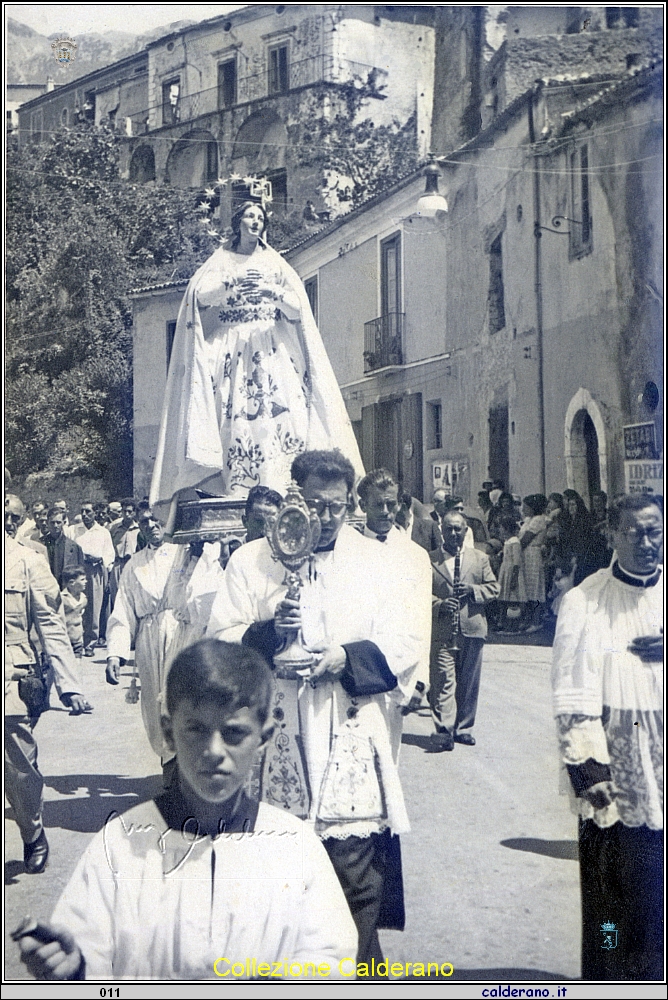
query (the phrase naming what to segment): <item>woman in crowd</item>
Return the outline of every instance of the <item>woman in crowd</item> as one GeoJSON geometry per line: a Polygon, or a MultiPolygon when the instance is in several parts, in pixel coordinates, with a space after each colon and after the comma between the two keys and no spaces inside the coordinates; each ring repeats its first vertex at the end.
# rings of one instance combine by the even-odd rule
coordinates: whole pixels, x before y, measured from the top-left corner
{"type": "Polygon", "coordinates": [[[595,530],[592,516],[589,512],[582,498],[575,490],[565,489],[564,495],[570,520],[570,529],[567,543],[576,559],[574,585],[578,586],[585,578],[606,565],[609,561],[606,555],[607,544],[601,534],[595,530]]]}
{"type": "Polygon", "coordinates": [[[522,551],[522,564],[526,590],[526,601],[531,610],[527,632],[539,631],[543,620],[546,598],[545,575],[542,549],[548,522],[545,513],[549,500],[542,494],[533,494],[524,497],[522,510],[525,520],[519,532],[519,540],[522,551]]]}
{"type": "Polygon", "coordinates": [[[519,520],[517,511],[512,493],[507,492],[501,492],[498,497],[496,503],[489,513],[488,518],[488,532],[492,537],[501,539],[498,531],[500,519],[504,516],[512,516],[517,523],[519,520]]]}
{"type": "Polygon", "coordinates": [[[305,290],[296,272],[264,241],[268,215],[261,204],[246,200],[232,218],[233,239],[229,248],[219,248],[191,279],[180,310],[171,357],[150,498],[151,504],[173,501],[181,490],[198,487],[206,494],[245,497],[252,486],[261,484],[284,493],[293,456],[303,451],[337,446],[353,463],[359,476],[365,473],[343,400],[313,317],[305,290]]]}

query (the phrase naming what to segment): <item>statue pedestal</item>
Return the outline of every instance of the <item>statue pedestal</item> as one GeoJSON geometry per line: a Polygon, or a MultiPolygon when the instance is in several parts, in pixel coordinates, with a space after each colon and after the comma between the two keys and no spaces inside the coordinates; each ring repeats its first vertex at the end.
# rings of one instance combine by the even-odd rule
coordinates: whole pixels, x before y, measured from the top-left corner
{"type": "Polygon", "coordinates": [[[236,540],[241,544],[245,540],[246,532],[242,520],[246,503],[243,499],[220,497],[212,497],[203,499],[179,502],[172,539],[176,544],[188,544],[192,542],[208,542],[219,541],[226,543],[236,540]]]}
{"type": "MultiPolygon", "coordinates": [[[[193,542],[205,542],[220,541],[226,544],[236,540],[239,544],[245,542],[246,532],[242,520],[245,508],[245,500],[240,498],[218,497],[209,497],[203,499],[183,501],[179,502],[171,540],[178,544],[189,544],[193,542]]],[[[346,517],[347,523],[363,532],[365,521],[364,515],[357,512],[346,517]]]]}

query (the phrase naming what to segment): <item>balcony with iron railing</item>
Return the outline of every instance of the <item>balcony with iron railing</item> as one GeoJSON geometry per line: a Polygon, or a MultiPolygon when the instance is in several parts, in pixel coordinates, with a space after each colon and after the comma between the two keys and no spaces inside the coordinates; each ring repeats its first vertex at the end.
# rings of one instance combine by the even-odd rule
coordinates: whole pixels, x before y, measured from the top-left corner
{"type": "Polygon", "coordinates": [[[218,110],[226,110],[242,104],[279,97],[295,90],[320,83],[346,84],[358,79],[366,82],[375,74],[383,73],[370,65],[322,54],[289,63],[280,72],[271,69],[247,74],[240,73],[235,82],[235,96],[232,102],[221,101],[219,86],[187,94],[183,90],[169,98],[164,97],[158,125],[170,125],[195,119],[200,116],[218,110]]]}
{"type": "Polygon", "coordinates": [[[405,313],[393,312],[364,323],[364,370],[365,374],[390,366],[403,365],[403,338],[405,322],[405,313]]]}

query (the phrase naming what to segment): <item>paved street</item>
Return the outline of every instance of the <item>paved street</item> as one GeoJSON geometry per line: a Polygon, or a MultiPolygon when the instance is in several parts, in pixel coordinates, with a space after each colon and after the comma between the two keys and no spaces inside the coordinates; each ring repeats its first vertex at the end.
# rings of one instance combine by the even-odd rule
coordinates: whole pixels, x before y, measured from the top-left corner
{"type": "MultiPolygon", "coordinates": [[[[407,718],[401,764],[402,778],[414,831],[402,839],[407,912],[406,932],[382,932],[383,947],[392,960],[452,962],[456,970],[454,978],[575,977],[579,974],[579,909],[576,825],[565,798],[558,795],[557,757],[550,708],[548,647],[497,645],[486,647],[475,748],[456,746],[453,753],[425,753],[431,722],[426,714],[407,718]]],[[[112,810],[122,810],[153,794],[160,784],[159,767],[144,735],[139,705],[125,702],[129,672],[117,690],[104,685],[102,657],[85,661],[86,693],[96,708],[92,716],[71,718],[65,709],[54,709],[41,718],[37,731],[41,765],[47,784],[44,815],[51,848],[50,864],[42,876],[23,875],[21,844],[15,823],[7,821],[6,856],[6,927],[13,928],[26,913],[47,918],[87,842],[112,810]]],[[[28,978],[12,941],[8,941],[6,978],[28,978]]]]}

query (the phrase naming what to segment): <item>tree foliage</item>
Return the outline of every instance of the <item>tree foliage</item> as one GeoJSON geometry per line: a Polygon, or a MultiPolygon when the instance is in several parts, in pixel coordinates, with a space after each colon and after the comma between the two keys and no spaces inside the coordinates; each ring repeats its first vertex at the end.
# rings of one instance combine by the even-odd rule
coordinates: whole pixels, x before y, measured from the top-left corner
{"type": "MultiPolygon", "coordinates": [[[[134,185],[119,178],[120,140],[110,128],[79,120],[73,128],[61,128],[48,142],[8,149],[6,207],[7,364],[6,369],[6,467],[21,480],[31,474],[45,483],[50,475],[99,480],[107,494],[121,495],[132,489],[132,313],[128,290],[149,283],[189,277],[219,244],[197,207],[202,194],[154,184],[134,185]]],[[[416,118],[377,127],[362,115],[367,101],[384,97],[372,76],[341,87],[314,91],[304,105],[300,120],[288,128],[300,166],[313,167],[329,180],[329,195],[343,206],[355,207],[413,169],[417,163],[416,118]]],[[[269,238],[278,249],[288,246],[314,229],[299,211],[273,220],[269,238]]]]}
{"type": "Polygon", "coordinates": [[[78,123],[75,129],[61,129],[49,143],[9,149],[6,223],[7,271],[6,465],[14,476],[23,477],[31,473],[83,476],[103,481],[107,493],[119,495],[132,489],[132,351],[130,288],[191,274],[216,246],[200,224],[195,193],[151,185],[135,186],[118,178],[119,140],[109,128],[78,123]]]}
{"type": "Polygon", "coordinates": [[[395,118],[388,125],[375,125],[371,118],[364,118],[364,110],[373,99],[383,100],[382,88],[378,87],[372,70],[366,81],[359,80],[338,88],[336,101],[326,92],[315,93],[306,112],[294,128],[299,161],[302,166],[318,167],[331,178],[330,190],[341,203],[352,209],[387,188],[399,178],[414,170],[418,165],[417,118],[413,113],[404,124],[395,118]]]}

